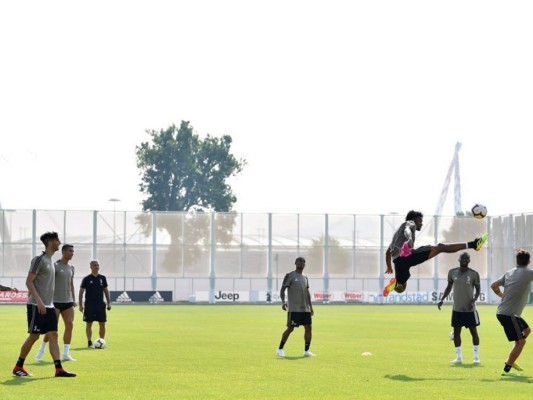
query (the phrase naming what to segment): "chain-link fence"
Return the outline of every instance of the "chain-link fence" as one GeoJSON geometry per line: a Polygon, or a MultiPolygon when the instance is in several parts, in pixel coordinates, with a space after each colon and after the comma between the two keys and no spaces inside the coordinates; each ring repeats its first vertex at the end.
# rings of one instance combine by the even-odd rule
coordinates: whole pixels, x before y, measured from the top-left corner
{"type": "MultiPolygon", "coordinates": [[[[31,258],[43,249],[38,237],[46,231],[58,231],[62,242],[75,245],[75,255],[72,262],[76,267],[76,282],[89,273],[89,260],[98,259],[101,267],[100,272],[108,277],[111,290],[123,291],[146,290],[171,290],[175,301],[186,301],[197,298],[201,293],[208,293],[208,299],[212,301],[223,292],[248,292],[251,300],[259,300],[266,295],[269,300],[275,299],[284,275],[294,269],[294,259],[302,255],[307,261],[305,272],[314,291],[324,293],[326,301],[329,293],[380,293],[384,283],[389,277],[385,275],[385,252],[394,232],[405,219],[401,215],[265,214],[154,212],[150,213],[111,211],[0,210],[0,276],[3,283],[23,287],[31,258]]],[[[480,252],[472,252],[471,267],[478,271],[482,279],[482,288],[486,293],[489,283],[515,264],[514,251],[520,247],[531,251],[533,240],[533,213],[486,217],[482,220],[466,217],[439,217],[425,216],[425,225],[417,236],[416,245],[470,241],[483,232],[489,232],[489,240],[480,252]]],[[[458,266],[458,254],[442,254],[412,269],[408,290],[414,292],[443,292],[448,270],[458,266]]]]}

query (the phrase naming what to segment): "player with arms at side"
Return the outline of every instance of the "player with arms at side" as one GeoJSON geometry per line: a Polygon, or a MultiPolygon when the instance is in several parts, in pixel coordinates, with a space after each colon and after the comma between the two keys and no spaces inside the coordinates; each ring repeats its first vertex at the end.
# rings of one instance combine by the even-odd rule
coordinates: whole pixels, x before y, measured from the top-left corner
{"type": "Polygon", "coordinates": [[[83,319],[86,323],[86,334],[89,348],[94,348],[92,341],[92,325],[94,321],[99,321],[99,337],[105,339],[106,329],[105,325],[107,320],[106,311],[106,304],[103,299],[105,294],[107,305],[107,310],[111,310],[110,293],[109,295],[107,280],[105,276],[99,274],[99,263],[96,259],[90,262],[91,273],[82,279],[79,294],[79,306],[80,312],[83,312],[83,319]],[[86,291],[86,299],[84,304],[83,300],[84,294],[86,291]]]}
{"type": "Polygon", "coordinates": [[[277,353],[278,357],[285,357],[283,348],[294,328],[303,325],[305,330],[304,337],[304,357],[315,356],[315,354],[309,351],[312,338],[312,317],[314,313],[311,301],[309,290],[308,278],[303,273],[305,266],[305,259],[302,257],[298,257],[295,262],[296,267],[295,271],[288,273],[284,278],[280,292],[280,297],[282,301],[282,310],[287,311],[287,329],[283,332],[280,344],[277,353]],[[288,304],[285,300],[285,293],[286,289],[288,294],[288,304]]]}
{"type": "Polygon", "coordinates": [[[418,265],[436,256],[441,253],[453,253],[467,249],[474,249],[478,252],[489,237],[486,233],[470,242],[447,244],[440,243],[436,245],[430,245],[414,248],[416,231],[420,231],[423,225],[423,214],[418,211],[410,210],[406,216],[405,220],[394,234],[391,242],[385,253],[385,257],[387,268],[385,272],[387,274],[395,273],[395,277],[387,284],[383,290],[383,296],[387,296],[393,291],[400,293],[406,290],[407,282],[411,275],[409,271],[411,267],[418,265]],[[392,263],[394,263],[394,272],[393,270],[392,263]]]}
{"type": "MultiPolygon", "coordinates": [[[[70,346],[72,337],[73,325],[75,314],[74,308],[76,307],[73,279],[75,270],[74,266],[70,264],[74,254],[74,246],[66,243],[62,248],[62,258],[55,262],[55,281],[54,304],[58,318],[61,314],[65,326],[65,330],[63,336],[64,343],[62,361],[76,361],[70,354],[70,346]]],[[[36,356],[36,360],[41,361],[48,341],[48,337],[46,334],[36,356]]]]}
{"type": "Polygon", "coordinates": [[[521,371],[522,369],[516,362],[522,351],[526,343],[526,339],[531,332],[531,329],[521,315],[524,309],[531,291],[531,283],[533,280],[533,270],[527,267],[530,263],[530,253],[523,249],[519,249],[516,253],[516,267],[508,271],[497,280],[491,284],[491,288],[497,296],[501,298],[501,302],[498,306],[496,314],[497,318],[502,326],[509,342],[514,341],[514,345],[505,363],[502,375],[512,375],[511,368],[521,371]],[[499,288],[503,287],[503,293],[499,288]]]}
{"type": "Polygon", "coordinates": [[[55,269],[52,261],[52,257],[59,248],[61,243],[56,232],[46,232],[40,238],[45,247],[45,251],[40,255],[33,258],[31,264],[26,281],[29,294],[27,309],[28,333],[30,334],[22,345],[19,357],[13,371],[14,375],[20,377],[32,376],[24,368],[24,362],[33,345],[39,338],[41,334],[48,334],[50,346],[50,353],[54,361],[55,371],[55,377],[75,377],[76,374],[65,371],[62,366],[60,361],[57,330],[58,326],[58,320],[53,301],[55,282],[55,269]]]}
{"type": "Polygon", "coordinates": [[[456,354],[456,358],[451,362],[455,364],[462,364],[461,335],[461,331],[463,326],[469,329],[471,334],[474,350],[474,356],[473,363],[477,365],[480,361],[479,356],[479,346],[480,342],[477,328],[480,324],[479,316],[475,306],[475,304],[480,294],[480,277],[478,272],[469,268],[470,256],[466,251],[459,256],[459,267],[451,269],[448,273],[448,284],[445,290],[442,298],[437,305],[439,310],[443,304],[443,299],[449,296],[453,287],[453,307],[451,323],[456,354]]]}

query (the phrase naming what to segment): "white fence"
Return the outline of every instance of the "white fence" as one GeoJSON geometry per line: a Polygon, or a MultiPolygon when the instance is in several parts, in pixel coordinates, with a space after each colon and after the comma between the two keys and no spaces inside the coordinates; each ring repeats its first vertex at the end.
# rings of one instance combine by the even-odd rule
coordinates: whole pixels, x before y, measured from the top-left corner
{"type": "MultiPolygon", "coordinates": [[[[38,237],[46,231],[58,231],[62,242],[75,245],[76,285],[89,272],[89,260],[98,259],[101,267],[100,272],[108,277],[111,291],[158,290],[173,291],[173,301],[199,301],[203,299],[213,302],[234,300],[226,297],[233,293],[243,293],[238,300],[261,301],[266,298],[275,302],[284,274],[294,269],[294,259],[302,255],[307,261],[305,272],[309,277],[315,300],[334,301],[371,301],[373,294],[379,294],[389,277],[384,275],[385,267],[384,253],[396,228],[403,222],[404,217],[396,215],[340,215],[203,213],[195,214],[164,212],[146,213],[115,211],[0,210],[0,279],[2,283],[23,288],[31,258],[43,249],[38,237]]],[[[488,293],[488,284],[514,265],[514,252],[519,246],[531,251],[533,240],[533,215],[529,213],[485,218],[481,220],[465,217],[425,217],[424,229],[417,235],[416,245],[470,241],[483,232],[489,232],[489,241],[480,252],[472,252],[471,266],[481,274],[482,290],[489,302],[494,300],[488,293]]],[[[442,254],[432,260],[411,269],[408,291],[420,293],[423,298],[444,291],[448,269],[458,266],[458,254],[442,254]]]]}

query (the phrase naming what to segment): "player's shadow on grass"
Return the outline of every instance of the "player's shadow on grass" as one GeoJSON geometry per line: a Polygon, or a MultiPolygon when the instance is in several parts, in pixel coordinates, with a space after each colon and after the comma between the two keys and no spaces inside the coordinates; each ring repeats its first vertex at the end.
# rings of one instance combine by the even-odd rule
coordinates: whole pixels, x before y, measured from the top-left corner
{"type": "Polygon", "coordinates": [[[473,369],[484,368],[484,366],[479,364],[450,364],[450,368],[454,368],[473,369]]]}
{"type": "Polygon", "coordinates": [[[514,375],[516,376],[498,376],[494,379],[484,379],[480,380],[481,382],[490,383],[500,383],[504,381],[507,382],[522,383],[526,383],[528,384],[533,383],[533,379],[531,377],[527,376],[520,376],[514,375]]]}
{"type": "Polygon", "coordinates": [[[315,358],[313,357],[295,356],[287,356],[283,357],[278,357],[278,360],[288,360],[292,361],[301,360],[312,358],[315,358]]]}
{"type": "MultiPolygon", "coordinates": [[[[418,378],[412,377],[405,375],[401,374],[395,375],[386,374],[388,375],[384,375],[384,378],[392,380],[406,382],[427,381],[442,381],[451,380],[448,378],[418,378]]],[[[454,382],[455,381],[459,379],[453,378],[454,382]]]]}
{"type": "Polygon", "coordinates": [[[12,378],[1,382],[2,385],[9,386],[19,386],[25,384],[42,380],[46,380],[54,378],[53,376],[37,377],[19,377],[13,376],[12,378]]]}

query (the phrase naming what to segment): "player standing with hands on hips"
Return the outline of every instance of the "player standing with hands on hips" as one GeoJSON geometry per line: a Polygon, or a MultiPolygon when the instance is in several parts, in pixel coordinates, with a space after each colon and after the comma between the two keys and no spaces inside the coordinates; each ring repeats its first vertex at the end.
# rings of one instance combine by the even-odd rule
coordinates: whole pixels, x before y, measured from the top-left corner
{"type": "Polygon", "coordinates": [[[480,324],[479,316],[475,306],[475,304],[480,294],[480,277],[478,272],[469,268],[470,256],[466,251],[459,256],[459,267],[451,269],[448,273],[448,284],[438,305],[439,311],[443,303],[443,299],[449,296],[453,288],[453,307],[451,323],[456,354],[456,358],[450,363],[457,364],[461,364],[463,360],[461,346],[461,331],[463,326],[469,329],[471,334],[474,350],[474,354],[473,363],[477,365],[480,361],[479,356],[479,346],[480,342],[477,328],[480,324]]]}
{"type": "Polygon", "coordinates": [[[104,339],[106,332],[106,304],[103,299],[105,294],[107,305],[107,310],[111,310],[110,293],[109,295],[107,280],[105,276],[99,274],[99,263],[96,259],[90,262],[91,274],[84,277],[81,283],[79,294],[79,306],[80,312],[83,312],[83,319],[86,323],[86,334],[88,342],[88,348],[93,348],[92,337],[92,325],[94,321],[99,321],[99,337],[104,339]],[[83,298],[86,291],[86,296],[84,305],[83,298]]]}
{"type": "Polygon", "coordinates": [[[304,337],[305,344],[304,351],[304,357],[314,356],[316,355],[309,351],[312,338],[312,317],[314,313],[311,301],[309,290],[308,278],[303,273],[305,266],[305,259],[302,257],[298,257],[295,262],[296,267],[295,271],[288,273],[284,278],[280,292],[280,297],[282,301],[282,310],[287,311],[287,329],[283,332],[280,344],[277,353],[277,357],[285,357],[283,348],[294,328],[303,325],[305,330],[304,337]],[[288,304],[285,300],[285,290],[287,290],[288,296],[288,304]]]}

